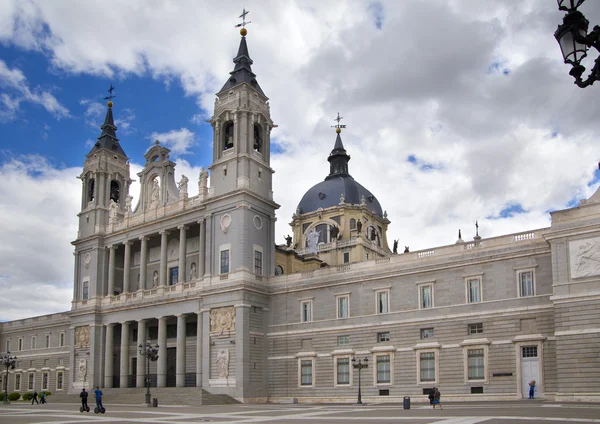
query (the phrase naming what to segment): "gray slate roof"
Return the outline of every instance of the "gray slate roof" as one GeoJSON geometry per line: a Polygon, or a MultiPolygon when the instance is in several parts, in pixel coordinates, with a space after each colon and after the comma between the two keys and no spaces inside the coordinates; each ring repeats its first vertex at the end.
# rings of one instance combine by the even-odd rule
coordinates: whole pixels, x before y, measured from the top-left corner
{"type": "Polygon", "coordinates": [[[123,156],[128,157],[120,145],[116,133],[117,128],[114,123],[112,110],[112,106],[108,108],[104,123],[101,127],[102,131],[95,144],[87,155],[89,155],[100,149],[107,149],[123,156]]]}
{"type": "Polygon", "coordinates": [[[229,74],[231,75],[218,94],[244,82],[248,84],[261,94],[266,97],[256,79],[256,75],[252,71],[251,66],[253,62],[249,55],[248,49],[246,41],[246,37],[242,36],[237,55],[233,60],[235,65],[234,70],[229,74]]]}

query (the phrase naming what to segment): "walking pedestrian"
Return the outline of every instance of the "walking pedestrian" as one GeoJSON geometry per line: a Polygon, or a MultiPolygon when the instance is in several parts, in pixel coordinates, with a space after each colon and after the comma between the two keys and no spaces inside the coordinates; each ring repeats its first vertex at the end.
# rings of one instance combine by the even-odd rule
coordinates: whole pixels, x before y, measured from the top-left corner
{"type": "Polygon", "coordinates": [[[531,380],[529,383],[529,399],[534,399],[534,395],[536,382],[535,380],[531,380]]]}
{"type": "Polygon", "coordinates": [[[32,404],[33,406],[34,402],[39,405],[39,403],[37,399],[38,394],[37,391],[34,390],[31,404],[32,404]]]}
{"type": "Polygon", "coordinates": [[[437,387],[434,387],[434,392],[433,409],[435,409],[436,405],[439,405],[440,409],[443,409],[440,400],[441,396],[440,392],[437,387]]]}
{"type": "Polygon", "coordinates": [[[46,398],[46,393],[44,392],[43,391],[40,395],[40,402],[41,404],[45,404],[47,403],[46,398]]]}

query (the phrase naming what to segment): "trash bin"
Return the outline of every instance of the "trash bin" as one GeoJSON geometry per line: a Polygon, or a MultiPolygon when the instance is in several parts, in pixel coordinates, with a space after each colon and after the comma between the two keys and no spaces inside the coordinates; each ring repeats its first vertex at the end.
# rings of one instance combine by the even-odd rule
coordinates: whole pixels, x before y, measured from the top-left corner
{"type": "Polygon", "coordinates": [[[403,400],[403,409],[410,409],[410,397],[406,396],[405,396],[403,400]]]}
{"type": "Polygon", "coordinates": [[[152,406],[154,407],[158,407],[158,398],[153,398],[152,402],[152,406]]]}

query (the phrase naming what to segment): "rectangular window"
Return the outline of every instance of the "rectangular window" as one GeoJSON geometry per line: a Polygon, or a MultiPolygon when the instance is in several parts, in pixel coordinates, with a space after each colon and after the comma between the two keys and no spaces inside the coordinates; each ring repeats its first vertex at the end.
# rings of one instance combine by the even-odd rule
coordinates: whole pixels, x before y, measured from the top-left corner
{"type": "Polygon", "coordinates": [[[350,362],[349,358],[337,358],[337,385],[350,385],[350,362]]]}
{"type": "Polygon", "coordinates": [[[5,346],[6,344],[6,350],[4,351],[9,352],[10,350],[10,340],[6,340],[5,346]]]}
{"type": "Polygon", "coordinates": [[[425,339],[434,337],[434,329],[432,328],[425,328],[420,330],[421,334],[421,339],[425,339]]]}
{"type": "Polygon", "coordinates": [[[526,297],[534,295],[534,280],[533,271],[529,270],[527,271],[522,271],[518,272],[519,288],[519,297],[526,297]]]}
{"type": "Polygon", "coordinates": [[[468,278],[466,281],[467,299],[467,303],[476,303],[481,302],[481,278],[468,278]]]}
{"type": "Polygon", "coordinates": [[[430,382],[435,381],[435,352],[425,352],[420,354],[420,382],[430,382]]]}
{"type": "Polygon", "coordinates": [[[433,302],[433,285],[431,284],[419,285],[419,308],[422,309],[432,308],[434,303],[433,302]]]}
{"type": "Polygon", "coordinates": [[[57,378],[56,389],[58,390],[62,390],[63,388],[63,379],[64,375],[63,372],[58,372],[57,374],[57,378]]]}
{"type": "Polygon", "coordinates": [[[23,340],[24,339],[20,338],[18,340],[18,351],[22,351],[23,349],[23,340]]]}
{"type": "Polygon", "coordinates": [[[85,280],[87,281],[83,281],[82,294],[82,300],[88,300],[89,296],[89,281],[85,280]]]}
{"type": "Polygon", "coordinates": [[[349,253],[350,252],[345,252],[343,256],[343,261],[344,263],[348,263],[350,262],[349,253]]]}
{"type": "Polygon", "coordinates": [[[262,275],[262,252],[255,250],[254,253],[254,271],[256,275],[262,275]]]}
{"type": "Polygon", "coordinates": [[[343,318],[347,318],[349,315],[349,295],[344,295],[342,296],[337,296],[336,299],[337,317],[338,319],[343,318]]]}
{"type": "Polygon", "coordinates": [[[65,333],[60,333],[59,336],[59,346],[62,347],[65,345],[65,333]]]}
{"type": "Polygon", "coordinates": [[[21,375],[19,374],[15,374],[15,391],[20,391],[21,389],[21,375]]]}
{"type": "Polygon", "coordinates": [[[313,360],[301,360],[301,386],[313,386],[313,360]]]}
{"type": "Polygon", "coordinates": [[[312,321],[312,300],[305,300],[301,301],[301,322],[308,322],[312,321]]]}
{"type": "Polygon", "coordinates": [[[522,346],[522,357],[525,358],[534,357],[538,357],[538,350],[537,346],[522,346]]]}
{"type": "Polygon", "coordinates": [[[477,334],[483,333],[483,324],[481,323],[475,323],[473,324],[468,324],[468,335],[477,334]]]}
{"type": "Polygon", "coordinates": [[[34,388],[34,382],[35,374],[31,373],[30,373],[28,377],[29,378],[28,383],[28,390],[33,390],[34,388]]]}
{"type": "Polygon", "coordinates": [[[377,314],[389,313],[389,290],[385,289],[387,290],[384,290],[376,291],[377,314]]]}
{"type": "Polygon", "coordinates": [[[174,267],[169,269],[169,285],[176,285],[178,282],[178,277],[179,269],[178,267],[174,267]]]}
{"type": "Polygon", "coordinates": [[[50,373],[44,372],[42,376],[42,390],[48,390],[49,374],[50,373]]]}
{"type": "Polygon", "coordinates": [[[37,341],[37,340],[36,336],[32,336],[31,340],[31,344],[30,348],[33,350],[34,349],[36,349],[37,341]]]}
{"type": "Polygon", "coordinates": [[[50,341],[51,337],[50,335],[46,335],[45,338],[45,346],[46,348],[50,348],[50,341]]]}
{"type": "Polygon", "coordinates": [[[485,367],[484,360],[484,349],[467,349],[468,369],[468,380],[481,380],[485,379],[484,371],[485,367]]]}
{"type": "Polygon", "coordinates": [[[340,345],[348,345],[349,343],[349,336],[347,335],[343,335],[345,336],[338,336],[337,339],[337,344],[340,345]]]}
{"type": "Polygon", "coordinates": [[[377,384],[384,383],[390,383],[391,381],[390,355],[380,355],[376,357],[377,379],[377,384]]]}
{"type": "Polygon", "coordinates": [[[229,273],[230,266],[229,261],[229,250],[227,249],[225,250],[221,250],[220,255],[220,266],[221,274],[225,274],[229,273]]]}
{"type": "Polygon", "coordinates": [[[388,332],[380,332],[378,333],[377,334],[377,342],[386,342],[390,341],[390,333],[388,332]]]}

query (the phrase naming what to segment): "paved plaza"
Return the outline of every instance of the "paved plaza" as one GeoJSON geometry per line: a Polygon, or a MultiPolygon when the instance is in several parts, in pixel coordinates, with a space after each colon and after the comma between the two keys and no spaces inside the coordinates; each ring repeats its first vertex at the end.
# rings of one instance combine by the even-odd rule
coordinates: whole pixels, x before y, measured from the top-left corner
{"type": "Polygon", "coordinates": [[[600,404],[576,404],[554,403],[538,401],[528,402],[494,402],[446,404],[443,410],[432,410],[429,406],[415,405],[409,410],[404,410],[401,405],[377,404],[351,405],[240,405],[191,407],[187,406],[168,406],[156,408],[146,408],[139,405],[105,405],[107,410],[106,414],[78,413],[78,404],[64,404],[32,405],[20,403],[14,403],[10,405],[0,405],[0,423],[21,424],[51,423],[56,424],[89,423],[139,423],[176,424],[209,422],[214,423],[324,423],[333,424],[350,422],[383,424],[387,423],[446,424],[474,424],[478,423],[495,424],[524,423],[534,424],[539,423],[600,423],[600,404]]]}

